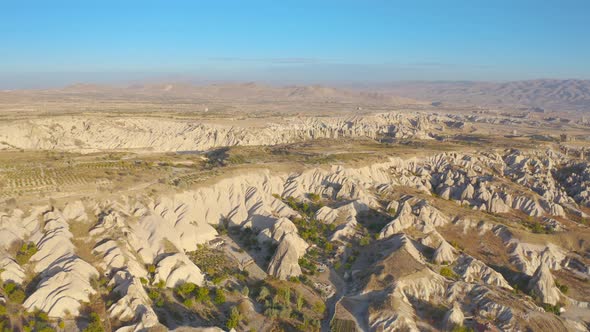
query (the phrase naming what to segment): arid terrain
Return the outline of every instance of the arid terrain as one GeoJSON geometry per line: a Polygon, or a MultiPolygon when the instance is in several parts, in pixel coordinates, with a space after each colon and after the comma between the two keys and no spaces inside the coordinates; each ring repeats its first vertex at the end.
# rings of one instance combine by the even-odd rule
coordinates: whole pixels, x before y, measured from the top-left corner
{"type": "Polygon", "coordinates": [[[147,84],[129,86],[75,85],[59,89],[0,91],[0,331],[496,331],[588,331],[590,327],[590,160],[590,83],[586,81],[535,80],[503,83],[411,82],[352,88],[317,86],[273,86],[253,83],[200,85],[185,83],[147,84]]]}

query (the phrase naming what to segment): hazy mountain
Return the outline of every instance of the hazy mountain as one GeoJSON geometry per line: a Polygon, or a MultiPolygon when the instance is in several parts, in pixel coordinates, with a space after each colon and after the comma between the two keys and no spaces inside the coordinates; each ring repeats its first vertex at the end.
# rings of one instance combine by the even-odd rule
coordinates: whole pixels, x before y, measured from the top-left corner
{"type": "Polygon", "coordinates": [[[500,83],[488,82],[472,82],[468,81],[452,82],[404,82],[394,83],[381,87],[382,91],[401,96],[425,100],[439,101],[457,104],[500,106],[516,106],[541,107],[554,110],[590,110],[590,80],[569,80],[539,79],[537,80],[517,81],[500,83]]]}

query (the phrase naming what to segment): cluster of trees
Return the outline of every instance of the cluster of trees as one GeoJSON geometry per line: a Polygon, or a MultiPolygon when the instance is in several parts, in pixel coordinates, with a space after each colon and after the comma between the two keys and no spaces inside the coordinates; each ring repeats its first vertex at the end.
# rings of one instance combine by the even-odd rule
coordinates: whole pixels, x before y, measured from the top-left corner
{"type": "Polygon", "coordinates": [[[16,254],[16,260],[18,264],[22,266],[22,265],[26,264],[29,260],[37,251],[38,250],[36,245],[32,242],[27,242],[29,243],[23,243],[16,254]]]}
{"type": "Polygon", "coordinates": [[[175,287],[174,293],[177,297],[185,306],[190,307],[197,303],[201,303],[208,304],[212,302],[217,305],[220,305],[226,302],[226,298],[225,291],[222,287],[216,287],[212,293],[208,287],[200,287],[193,283],[185,283],[175,287]]]}
{"type": "Polygon", "coordinates": [[[315,317],[310,316],[307,310],[303,308],[311,309],[314,312],[323,315],[325,308],[325,304],[319,301],[311,305],[308,304],[302,293],[292,291],[288,285],[276,287],[276,288],[268,284],[261,286],[255,300],[263,305],[265,310],[264,315],[271,318],[275,318],[287,321],[295,325],[298,330],[311,330],[315,331],[320,329],[320,320],[315,317]]]}

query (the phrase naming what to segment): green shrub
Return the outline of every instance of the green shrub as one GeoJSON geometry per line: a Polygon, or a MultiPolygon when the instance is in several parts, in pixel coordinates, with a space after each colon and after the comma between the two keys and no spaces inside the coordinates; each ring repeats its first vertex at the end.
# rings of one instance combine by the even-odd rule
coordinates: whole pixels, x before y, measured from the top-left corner
{"type": "Polygon", "coordinates": [[[193,283],[187,282],[176,287],[175,292],[179,295],[183,297],[187,297],[189,295],[196,289],[197,285],[193,283]]]}
{"type": "Polygon", "coordinates": [[[225,303],[226,299],[224,290],[221,288],[217,288],[215,292],[215,296],[213,302],[218,305],[225,303]]]}
{"type": "Polygon", "coordinates": [[[455,325],[451,331],[454,332],[472,332],[475,331],[471,328],[466,327],[462,325],[455,325]]]}
{"type": "Polygon", "coordinates": [[[314,311],[319,313],[322,314],[325,312],[326,308],[325,304],[323,302],[319,301],[314,303],[313,308],[314,311]]]}
{"type": "Polygon", "coordinates": [[[561,314],[560,310],[562,305],[559,303],[555,305],[545,303],[541,305],[545,311],[548,312],[554,313],[555,315],[559,315],[561,314]]]}
{"type": "Polygon", "coordinates": [[[22,266],[22,265],[26,264],[33,255],[37,252],[37,248],[35,244],[32,242],[27,242],[29,243],[24,243],[19,250],[16,255],[16,260],[18,264],[22,266]]]}
{"type": "Polygon", "coordinates": [[[308,193],[307,195],[309,199],[315,203],[317,203],[321,199],[320,195],[319,195],[315,193],[308,193]]]}
{"type": "Polygon", "coordinates": [[[21,289],[15,289],[13,292],[8,295],[8,297],[11,301],[15,303],[22,304],[24,301],[26,297],[26,296],[25,292],[21,289]]]}
{"type": "Polygon", "coordinates": [[[205,287],[199,287],[196,292],[195,300],[199,302],[207,302],[209,299],[209,289],[205,287]]]}
{"type": "Polygon", "coordinates": [[[261,302],[268,298],[270,296],[270,292],[267,287],[262,286],[260,290],[258,295],[256,299],[259,302],[261,302]]]}
{"type": "Polygon", "coordinates": [[[440,269],[440,275],[442,275],[444,277],[451,279],[455,279],[458,277],[451,268],[445,266],[440,269]]]}
{"type": "Polygon", "coordinates": [[[244,297],[248,297],[249,296],[249,292],[250,292],[248,287],[246,286],[244,286],[241,291],[241,293],[244,297]]]}
{"type": "Polygon", "coordinates": [[[242,318],[240,313],[239,312],[238,307],[237,309],[235,306],[231,308],[230,316],[226,324],[226,326],[229,330],[237,328],[242,318]]]}
{"type": "Polygon", "coordinates": [[[84,332],[104,332],[104,329],[101,322],[99,315],[96,313],[91,313],[89,319],[90,317],[90,321],[88,325],[83,331],[84,332]]]}
{"type": "Polygon", "coordinates": [[[363,236],[359,242],[360,245],[362,246],[366,246],[370,244],[371,238],[370,236],[366,235],[367,236],[363,236]]]}
{"type": "Polygon", "coordinates": [[[567,294],[569,287],[567,285],[563,284],[561,284],[557,281],[555,281],[555,284],[558,288],[563,294],[567,294]]]}

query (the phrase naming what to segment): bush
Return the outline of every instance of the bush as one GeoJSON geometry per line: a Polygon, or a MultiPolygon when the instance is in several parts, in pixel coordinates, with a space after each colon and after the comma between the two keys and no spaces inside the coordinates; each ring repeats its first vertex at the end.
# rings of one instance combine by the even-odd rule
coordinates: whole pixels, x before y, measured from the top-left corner
{"type": "Polygon", "coordinates": [[[567,294],[569,287],[567,285],[563,284],[561,284],[557,281],[555,281],[555,284],[558,288],[563,294],[567,294]]]}
{"type": "Polygon", "coordinates": [[[270,292],[267,287],[262,286],[260,290],[258,295],[256,299],[258,302],[262,302],[263,301],[270,296],[270,292]]]}
{"type": "Polygon", "coordinates": [[[545,303],[541,305],[545,311],[548,312],[554,313],[555,315],[559,315],[561,314],[560,310],[562,305],[558,303],[559,304],[553,305],[545,303]]]}
{"type": "Polygon", "coordinates": [[[95,313],[91,313],[90,316],[90,321],[88,325],[83,331],[84,332],[104,332],[104,329],[100,320],[99,314],[95,313]]]}
{"type": "Polygon", "coordinates": [[[296,306],[299,311],[302,309],[305,302],[305,300],[302,294],[303,293],[297,292],[296,301],[296,306]]]}
{"type": "Polygon", "coordinates": [[[33,255],[37,252],[37,248],[35,244],[32,242],[27,242],[29,243],[24,243],[19,250],[16,255],[16,260],[18,264],[22,266],[22,265],[26,264],[33,255]]]}
{"type": "Polygon", "coordinates": [[[179,295],[183,297],[187,297],[189,295],[196,289],[197,285],[193,283],[187,282],[176,287],[175,292],[179,295]]]}
{"type": "Polygon", "coordinates": [[[370,244],[371,238],[370,236],[363,236],[359,242],[360,245],[362,246],[366,246],[370,244]]]}
{"type": "Polygon", "coordinates": [[[221,288],[217,288],[215,292],[214,303],[218,305],[225,303],[226,299],[224,290],[221,288]]]}
{"type": "Polygon", "coordinates": [[[320,195],[319,195],[315,193],[308,193],[308,198],[315,203],[317,203],[321,199],[320,195]]]}
{"type": "Polygon", "coordinates": [[[454,332],[472,332],[475,331],[471,328],[466,327],[461,325],[455,325],[451,331],[454,332]]]}
{"type": "Polygon", "coordinates": [[[248,297],[249,295],[249,288],[246,286],[244,286],[241,291],[241,293],[244,297],[248,297]]]}
{"type": "Polygon", "coordinates": [[[209,289],[205,287],[201,287],[197,289],[196,293],[195,300],[199,302],[205,302],[209,300],[209,289]]]}
{"type": "Polygon", "coordinates": [[[226,327],[230,330],[233,328],[237,328],[242,318],[240,313],[238,309],[235,306],[231,308],[230,316],[226,324],[226,327]]]}
{"type": "Polygon", "coordinates": [[[444,277],[451,279],[456,279],[457,277],[457,276],[451,268],[445,266],[440,269],[440,275],[442,275],[444,277]]]}
{"type": "Polygon", "coordinates": [[[26,297],[25,292],[21,289],[17,289],[8,295],[8,297],[11,301],[15,303],[22,304],[24,301],[26,297]]]}
{"type": "Polygon", "coordinates": [[[314,303],[313,308],[314,311],[319,313],[322,314],[325,312],[326,308],[325,304],[323,302],[319,301],[314,303]]]}

